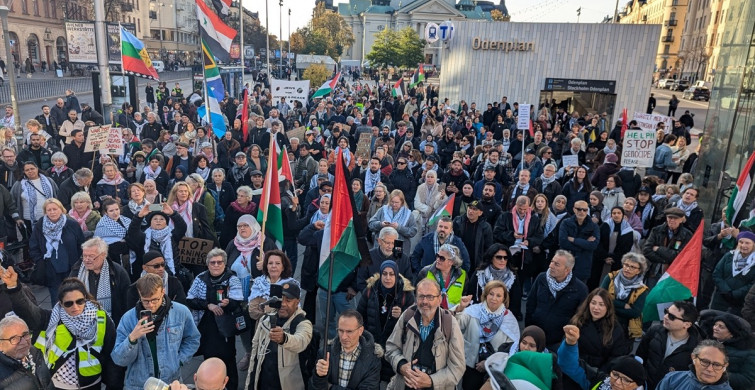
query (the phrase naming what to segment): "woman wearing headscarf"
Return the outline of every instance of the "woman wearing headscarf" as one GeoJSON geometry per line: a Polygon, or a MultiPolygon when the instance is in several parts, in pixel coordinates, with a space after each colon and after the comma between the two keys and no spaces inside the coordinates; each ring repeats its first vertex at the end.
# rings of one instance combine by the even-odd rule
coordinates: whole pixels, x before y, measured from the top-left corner
{"type": "MultiPolygon", "coordinates": [[[[51,310],[42,308],[32,303],[22,291],[18,276],[11,266],[0,275],[7,288],[7,294],[12,303],[14,313],[26,322],[30,332],[38,335],[33,345],[42,352],[46,365],[52,375],[51,383],[55,389],[99,389],[103,384],[109,388],[118,389],[123,387],[123,369],[112,363],[111,354],[116,338],[116,328],[114,322],[88,292],[83,282],[73,277],[67,278],[61,282],[59,292],[51,297],[57,300],[51,310]]],[[[32,334],[22,336],[24,342],[32,343],[32,334]]]]}
{"type": "Polygon", "coordinates": [[[127,231],[126,242],[128,246],[136,255],[135,261],[132,267],[140,267],[143,263],[143,255],[151,250],[156,250],[162,253],[167,268],[176,276],[177,267],[175,255],[178,251],[178,243],[186,234],[186,221],[166,203],[162,203],[162,211],[150,212],[149,208],[143,208],[131,222],[127,231]],[[140,226],[145,216],[149,227],[145,231],[141,230],[140,226]]]}
{"type": "Polygon", "coordinates": [[[741,316],[741,309],[744,304],[744,299],[750,289],[755,283],[755,272],[751,271],[755,263],[755,233],[748,231],[741,231],[737,237],[738,244],[736,249],[725,254],[723,258],[717,263],[713,273],[713,279],[716,286],[716,292],[711,303],[711,309],[726,311],[741,316]]]}
{"type": "Polygon", "coordinates": [[[324,194],[319,198],[318,207],[313,213],[311,213],[304,217],[307,221],[298,225],[305,225],[313,223],[320,221],[327,222],[331,214],[331,209],[332,199],[331,194],[324,194]]]}
{"type": "Polygon", "coordinates": [[[155,180],[148,179],[143,183],[145,192],[145,198],[149,203],[154,204],[162,204],[165,200],[165,196],[161,193],[159,191],[155,180]]]}
{"type": "MultiPolygon", "coordinates": [[[[170,180],[167,170],[166,172],[161,166],[161,161],[159,155],[155,154],[150,157],[147,165],[143,169],[143,174],[139,177],[139,182],[144,183],[148,180],[154,180],[159,192],[165,193],[169,190],[170,180]]],[[[181,168],[185,178],[185,173],[186,173],[181,166],[181,168]]]]}
{"type": "Polygon", "coordinates": [[[170,192],[176,183],[183,182],[188,175],[187,169],[181,165],[176,165],[173,178],[169,182],[167,188],[166,186],[166,191],[170,192]]]}
{"type": "Polygon", "coordinates": [[[591,275],[587,282],[588,289],[593,289],[599,285],[603,275],[607,273],[619,270],[623,266],[620,262],[624,255],[632,250],[635,240],[635,235],[639,236],[630,225],[624,213],[623,208],[619,206],[615,206],[610,211],[610,217],[600,227],[600,238],[599,243],[596,249],[593,253],[593,257],[591,275]]]}
{"type": "Polygon", "coordinates": [[[95,236],[102,238],[108,245],[108,256],[111,261],[121,264],[129,275],[133,284],[139,277],[141,272],[141,267],[132,267],[136,257],[134,253],[129,251],[128,246],[125,240],[128,229],[131,223],[131,219],[121,215],[121,210],[118,204],[113,200],[108,199],[104,201],[102,207],[104,214],[98,223],[95,232],[95,236]],[[128,254],[128,261],[123,261],[122,257],[128,254]]]}
{"type": "Polygon", "coordinates": [[[500,243],[494,243],[485,253],[481,263],[475,272],[471,272],[464,291],[464,295],[471,295],[474,302],[483,303],[482,294],[486,285],[493,280],[499,280],[506,286],[507,294],[510,298],[510,306],[506,305],[512,312],[517,317],[521,316],[521,308],[522,290],[521,281],[517,276],[516,272],[511,269],[507,264],[512,255],[507,247],[500,243]]]}
{"type": "MultiPolygon", "coordinates": [[[[380,267],[380,271],[366,280],[366,287],[362,294],[357,306],[357,310],[363,316],[365,329],[369,331],[375,338],[375,342],[385,348],[386,341],[392,332],[401,314],[405,310],[415,303],[414,288],[411,282],[402,275],[396,262],[392,260],[384,260],[380,267]]],[[[383,359],[381,371],[381,381],[388,381],[395,374],[389,363],[383,359]]]]}
{"type": "Polygon", "coordinates": [[[25,222],[29,230],[45,214],[43,204],[49,199],[57,197],[58,191],[57,185],[51,180],[45,176],[39,174],[39,170],[35,162],[27,161],[22,164],[23,174],[23,178],[14,184],[10,192],[18,207],[18,212],[20,216],[25,222]]]}
{"type": "Polygon", "coordinates": [[[233,240],[237,235],[236,223],[242,215],[253,215],[257,209],[257,205],[252,200],[252,189],[247,186],[242,186],[235,190],[236,196],[236,200],[232,202],[225,210],[225,220],[220,237],[220,243],[221,247],[227,246],[229,242],[233,240]]]}
{"type": "Polygon", "coordinates": [[[603,278],[600,287],[607,290],[612,299],[618,321],[626,331],[629,338],[634,339],[642,337],[642,314],[649,289],[643,282],[645,273],[648,267],[647,261],[643,255],[630,252],[621,257],[622,269],[611,272],[603,278]]]}
{"type": "Polygon", "coordinates": [[[453,212],[452,216],[455,218],[460,215],[466,215],[467,208],[470,203],[477,200],[474,195],[474,183],[470,180],[466,180],[462,185],[460,194],[455,198],[453,208],[453,212]]]}
{"type": "Polygon", "coordinates": [[[81,245],[85,241],[81,228],[73,219],[66,216],[66,211],[59,200],[52,198],[43,202],[44,215],[34,224],[29,241],[29,256],[37,262],[35,269],[39,274],[39,280],[32,280],[36,283],[48,287],[51,298],[57,296],[58,287],[64,278],[68,276],[72,267],[81,257],[81,245]]]}
{"type": "Polygon", "coordinates": [[[78,223],[84,234],[85,239],[91,238],[94,234],[95,229],[101,217],[100,213],[92,209],[92,204],[91,199],[88,193],[82,191],[74,194],[71,198],[72,209],[68,211],[68,216],[78,223]]]}
{"type": "Polygon", "coordinates": [[[128,202],[128,190],[129,184],[123,177],[116,164],[112,162],[109,162],[104,164],[102,168],[103,176],[101,180],[96,184],[95,191],[96,198],[101,201],[109,196],[119,201],[121,205],[125,206],[128,202]]]}
{"type": "Polygon", "coordinates": [[[226,252],[228,255],[229,269],[237,275],[241,281],[244,294],[247,299],[250,289],[251,280],[261,275],[264,268],[262,258],[264,253],[277,248],[274,241],[267,235],[263,244],[262,239],[261,228],[254,216],[246,214],[239,217],[234,224],[237,230],[237,235],[226,245],[226,252]]]}
{"type": "Polygon", "coordinates": [[[589,215],[594,223],[597,225],[601,225],[604,220],[603,218],[605,207],[603,203],[604,195],[599,191],[592,191],[589,196],[589,215]]]}
{"type": "Polygon", "coordinates": [[[438,183],[437,172],[430,170],[425,175],[425,182],[419,185],[416,192],[414,204],[414,208],[419,214],[420,218],[418,222],[420,226],[425,227],[425,232],[434,231],[434,226],[426,226],[429,219],[442,204],[446,198],[446,194],[444,188],[445,186],[438,183]]]}
{"type": "Polygon", "coordinates": [[[462,333],[464,337],[466,370],[462,378],[462,389],[479,389],[486,380],[485,361],[492,353],[513,351],[518,345],[520,335],[519,328],[516,318],[507,308],[509,301],[509,295],[504,283],[499,280],[491,280],[484,287],[480,303],[472,304],[456,315],[462,333]]]}

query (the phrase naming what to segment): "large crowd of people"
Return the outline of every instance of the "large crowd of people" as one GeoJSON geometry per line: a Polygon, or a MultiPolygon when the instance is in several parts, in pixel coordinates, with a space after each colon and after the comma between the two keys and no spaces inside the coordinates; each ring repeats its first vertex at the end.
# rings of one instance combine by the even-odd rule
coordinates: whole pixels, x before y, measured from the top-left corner
{"type": "MultiPolygon", "coordinates": [[[[0,138],[0,233],[8,247],[25,249],[2,252],[0,300],[0,389],[140,389],[153,376],[179,390],[182,367],[198,354],[206,359],[193,378],[198,389],[460,389],[501,388],[653,390],[716,389],[752,390],[755,386],[755,271],[755,233],[720,220],[706,228],[697,300],[670,302],[656,324],[642,319],[647,297],[705,219],[693,181],[697,152],[690,149],[690,127],[678,119],[670,130],[659,123],[654,165],[645,170],[621,165],[622,123],[609,123],[606,114],[572,112],[554,101],[532,107],[530,130],[516,128],[520,105],[507,99],[483,104],[443,100],[437,85],[418,83],[404,96],[391,97],[390,86],[341,81],[331,94],[305,105],[274,99],[265,84],[247,85],[248,104],[240,97],[229,97],[220,104],[228,126],[224,134],[216,134],[196,114],[202,95],[160,84],[145,107],[124,106],[113,119],[123,136],[123,153],[111,155],[84,151],[90,127],[102,124],[102,116],[70,94],[25,123],[23,137],[17,141],[10,132],[0,138]],[[319,283],[322,238],[334,205],[335,168],[338,155],[343,156],[362,261],[335,286],[319,283]],[[266,177],[270,147],[288,152],[292,180],[279,181],[284,242],[279,246],[258,221],[266,177]],[[182,239],[201,238],[213,244],[203,264],[183,264],[182,239]],[[49,290],[51,309],[41,308],[28,286],[33,283],[49,290]]],[[[12,124],[13,110],[6,107],[5,119],[12,124]]]]}

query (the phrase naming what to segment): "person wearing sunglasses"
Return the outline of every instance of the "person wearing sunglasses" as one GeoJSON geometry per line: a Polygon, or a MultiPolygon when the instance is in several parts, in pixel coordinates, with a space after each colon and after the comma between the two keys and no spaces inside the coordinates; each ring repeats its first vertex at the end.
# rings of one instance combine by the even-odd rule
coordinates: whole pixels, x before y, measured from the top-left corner
{"type": "MultiPolygon", "coordinates": [[[[21,284],[13,267],[8,267],[0,276],[6,287],[16,315],[25,321],[30,332],[40,334],[34,341],[34,348],[39,349],[44,357],[46,366],[52,375],[52,385],[56,388],[65,389],[99,389],[102,384],[114,388],[122,388],[123,382],[122,368],[115,365],[111,357],[116,339],[116,327],[111,318],[87,291],[85,284],[77,278],[69,277],[63,280],[58,289],[57,300],[52,309],[44,309],[34,304],[30,300],[21,290],[21,284]]],[[[4,345],[12,340],[0,341],[0,349],[4,345]]],[[[27,338],[18,343],[33,342],[27,338]]]]}
{"type": "Polygon", "coordinates": [[[506,288],[510,303],[505,306],[516,315],[521,315],[521,304],[522,294],[521,279],[517,277],[517,273],[508,266],[511,256],[509,248],[503,244],[499,243],[494,243],[485,251],[481,262],[478,266],[475,271],[470,273],[470,278],[466,284],[464,294],[471,295],[474,302],[482,302],[482,294],[486,285],[491,281],[496,280],[503,282],[506,288]]]}
{"type": "Polygon", "coordinates": [[[576,260],[576,264],[574,268],[574,275],[582,281],[586,283],[590,276],[594,251],[596,250],[600,241],[600,227],[589,218],[589,207],[586,201],[581,200],[574,203],[573,211],[574,215],[561,221],[559,229],[559,244],[560,248],[571,252],[574,256],[576,260]]]}
{"type": "MultiPolygon", "coordinates": [[[[171,273],[167,271],[166,261],[161,252],[154,250],[149,250],[143,257],[142,271],[140,277],[149,274],[154,274],[163,279],[163,284],[165,289],[165,293],[171,300],[182,304],[186,304],[186,291],[179,279],[171,273]]],[[[128,287],[126,303],[129,308],[134,306],[139,302],[139,297],[135,282],[128,287]]]]}
{"type": "Polygon", "coordinates": [[[635,354],[643,359],[648,378],[648,389],[654,389],[664,376],[672,371],[686,371],[692,362],[692,354],[695,347],[703,338],[699,329],[695,324],[698,318],[698,311],[693,303],[685,301],[677,301],[665,309],[661,324],[650,327],[643,337],[635,354]]]}
{"type": "Polygon", "coordinates": [[[597,367],[593,367],[580,358],[578,342],[580,337],[580,328],[574,325],[567,325],[563,328],[565,337],[558,350],[558,363],[564,375],[570,378],[584,390],[592,389],[609,390],[635,390],[652,389],[652,387],[646,387],[646,372],[641,363],[632,356],[621,356],[614,359],[604,370],[597,367]]]}
{"type": "Polygon", "coordinates": [[[31,334],[25,321],[16,316],[9,316],[0,320],[0,379],[0,389],[43,389],[49,386],[51,375],[45,363],[43,354],[36,348],[32,347],[31,334]]]}
{"type": "MultiPolygon", "coordinates": [[[[724,345],[717,341],[713,340],[703,340],[696,346],[692,352],[692,366],[690,370],[686,371],[677,371],[667,374],[661,381],[656,388],[656,390],[680,390],[695,389],[718,390],[730,390],[733,388],[730,384],[728,375],[729,361],[724,345]]],[[[750,390],[751,386],[746,388],[750,390]]],[[[751,366],[746,368],[751,369],[751,366]]]]}

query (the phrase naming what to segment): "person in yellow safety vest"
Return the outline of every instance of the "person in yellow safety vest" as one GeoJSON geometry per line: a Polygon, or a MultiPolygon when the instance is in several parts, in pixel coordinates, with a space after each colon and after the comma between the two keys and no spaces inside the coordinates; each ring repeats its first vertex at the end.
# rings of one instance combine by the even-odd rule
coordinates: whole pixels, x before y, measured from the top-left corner
{"type": "Polygon", "coordinates": [[[441,292],[441,307],[453,311],[461,311],[471,303],[472,295],[462,296],[467,278],[467,275],[462,266],[463,261],[460,254],[460,249],[456,246],[449,244],[443,244],[438,250],[436,254],[435,262],[423,268],[416,276],[416,282],[425,278],[433,280],[439,283],[441,292]]]}
{"type": "Polygon", "coordinates": [[[28,324],[30,331],[39,334],[34,346],[41,351],[52,376],[52,383],[55,388],[68,389],[99,389],[102,383],[110,389],[121,389],[123,385],[124,370],[114,364],[110,356],[116,339],[116,329],[112,320],[87,291],[84,285],[79,279],[71,277],[64,279],[58,290],[58,301],[51,310],[41,308],[33,304],[26,295],[22,292],[17,273],[10,266],[0,276],[5,284],[15,313],[28,324]]]}

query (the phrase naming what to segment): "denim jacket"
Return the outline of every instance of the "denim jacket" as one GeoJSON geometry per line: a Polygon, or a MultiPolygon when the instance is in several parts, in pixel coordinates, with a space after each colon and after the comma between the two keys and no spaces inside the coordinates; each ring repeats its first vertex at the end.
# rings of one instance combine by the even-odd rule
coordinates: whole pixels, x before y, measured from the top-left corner
{"type": "MultiPolygon", "coordinates": [[[[166,383],[179,379],[181,365],[189,361],[198,349],[200,342],[200,334],[195,324],[190,310],[186,306],[173,301],[168,315],[159,328],[156,339],[160,374],[160,379],[166,383]]],[[[132,308],[122,317],[117,330],[117,336],[115,346],[112,353],[112,358],[115,364],[127,367],[124,385],[124,390],[141,390],[148,377],[155,376],[150,348],[146,336],[141,337],[136,344],[131,344],[127,338],[138,322],[136,309],[132,308]]]]}

